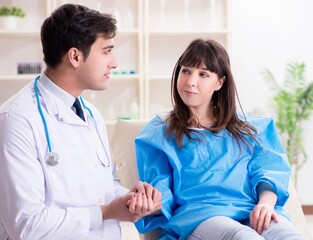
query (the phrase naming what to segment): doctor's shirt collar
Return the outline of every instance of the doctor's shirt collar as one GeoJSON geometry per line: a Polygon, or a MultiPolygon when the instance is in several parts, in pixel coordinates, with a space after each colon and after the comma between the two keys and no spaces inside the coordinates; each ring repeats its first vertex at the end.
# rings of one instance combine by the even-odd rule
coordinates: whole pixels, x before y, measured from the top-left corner
{"type": "Polygon", "coordinates": [[[42,73],[41,79],[40,80],[43,87],[51,93],[61,100],[70,108],[71,108],[75,100],[75,98],[67,92],[62,89],[49,79],[45,73],[42,73]]]}

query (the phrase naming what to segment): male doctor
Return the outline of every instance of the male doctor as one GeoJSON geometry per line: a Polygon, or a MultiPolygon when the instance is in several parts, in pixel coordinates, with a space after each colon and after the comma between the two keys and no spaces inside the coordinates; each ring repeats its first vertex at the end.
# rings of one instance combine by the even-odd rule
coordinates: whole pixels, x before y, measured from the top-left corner
{"type": "Polygon", "coordinates": [[[67,4],[58,8],[44,22],[41,28],[41,38],[46,69],[41,75],[1,106],[0,113],[0,239],[28,239],[32,240],[53,239],[100,239],[117,240],[121,239],[119,221],[134,221],[161,208],[160,192],[147,183],[139,182],[130,191],[122,187],[114,173],[114,167],[111,161],[105,124],[99,112],[91,105],[79,97],[85,89],[102,90],[106,88],[110,73],[117,65],[113,52],[116,20],[109,15],[103,14],[80,5],[67,4]]]}

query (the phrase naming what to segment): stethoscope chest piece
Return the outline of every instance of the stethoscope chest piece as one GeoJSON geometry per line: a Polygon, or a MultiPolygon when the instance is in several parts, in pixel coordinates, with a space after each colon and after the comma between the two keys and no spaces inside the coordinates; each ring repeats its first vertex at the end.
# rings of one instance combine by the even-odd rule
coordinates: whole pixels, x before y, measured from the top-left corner
{"type": "MultiPolygon", "coordinates": [[[[59,162],[59,155],[55,152],[53,152],[51,144],[49,135],[48,126],[45,118],[42,109],[39,98],[39,92],[37,84],[37,82],[40,76],[39,76],[35,78],[34,83],[34,88],[35,94],[38,110],[42,120],[45,132],[48,148],[48,152],[45,157],[45,161],[47,165],[52,166],[56,166],[59,162]]],[[[96,128],[97,128],[97,124],[96,123],[92,112],[85,104],[82,97],[80,95],[80,99],[82,106],[83,104],[83,108],[87,110],[92,118],[96,128]]],[[[106,148],[102,141],[101,137],[100,139],[103,145],[104,149],[106,153],[107,154],[106,148]]],[[[107,155],[107,158],[109,162],[109,156],[107,155]]],[[[99,134],[98,128],[97,130],[98,134],[99,134]]],[[[110,164],[108,164],[109,168],[110,164]]]]}
{"type": "Polygon", "coordinates": [[[46,154],[45,160],[47,164],[47,165],[52,166],[56,166],[58,164],[59,160],[59,155],[57,153],[53,152],[50,152],[46,154]]]}

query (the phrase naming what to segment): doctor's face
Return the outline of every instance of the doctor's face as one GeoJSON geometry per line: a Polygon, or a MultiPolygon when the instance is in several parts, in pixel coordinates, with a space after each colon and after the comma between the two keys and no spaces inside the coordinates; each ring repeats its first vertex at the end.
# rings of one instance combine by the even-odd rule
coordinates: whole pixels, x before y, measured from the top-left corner
{"type": "Polygon", "coordinates": [[[116,59],[113,53],[114,43],[114,39],[106,39],[102,37],[98,37],[91,47],[90,52],[88,56],[79,68],[79,71],[77,75],[79,83],[81,86],[82,90],[88,89],[91,90],[103,90],[107,87],[107,83],[110,77],[111,70],[117,67],[116,59]]]}

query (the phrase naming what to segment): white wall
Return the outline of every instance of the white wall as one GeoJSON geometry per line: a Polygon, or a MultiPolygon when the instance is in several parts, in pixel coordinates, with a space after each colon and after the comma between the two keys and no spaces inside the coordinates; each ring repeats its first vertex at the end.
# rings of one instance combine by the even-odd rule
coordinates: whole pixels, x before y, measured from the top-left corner
{"type": "MultiPolygon", "coordinates": [[[[231,12],[232,36],[230,53],[231,57],[233,72],[234,73],[241,101],[245,111],[265,113],[274,117],[274,112],[271,106],[273,93],[260,74],[261,70],[266,67],[270,69],[274,74],[277,80],[283,80],[286,66],[288,62],[295,60],[306,62],[307,68],[307,81],[313,81],[313,0],[230,0],[232,5],[231,12]]],[[[300,176],[298,182],[298,192],[300,196],[302,204],[313,204],[313,192],[311,184],[313,181],[313,176],[312,172],[313,168],[313,117],[304,126],[304,130],[305,148],[309,159],[305,166],[300,170],[300,176]]]]}

